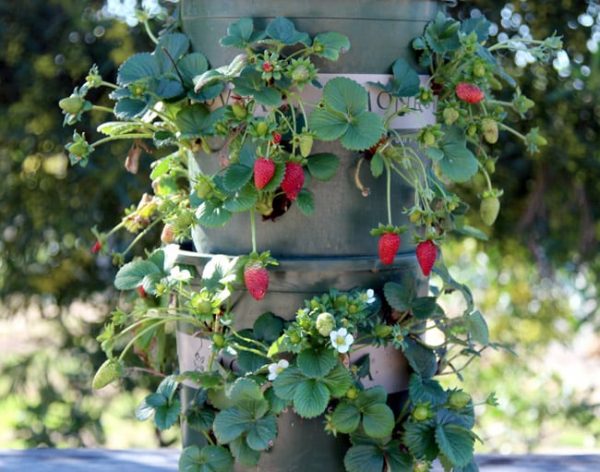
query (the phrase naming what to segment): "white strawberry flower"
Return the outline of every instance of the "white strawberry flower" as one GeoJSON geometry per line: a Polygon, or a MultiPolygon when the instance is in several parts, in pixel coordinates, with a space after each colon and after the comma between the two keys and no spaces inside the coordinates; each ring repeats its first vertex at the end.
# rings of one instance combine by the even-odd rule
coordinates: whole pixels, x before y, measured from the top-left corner
{"type": "Polygon", "coordinates": [[[367,300],[365,301],[369,304],[371,304],[375,302],[376,300],[375,293],[373,289],[368,289],[366,292],[367,300]]]}
{"type": "Polygon", "coordinates": [[[340,328],[339,330],[330,332],[330,337],[333,348],[337,350],[340,353],[347,353],[350,347],[354,341],[354,337],[350,334],[348,332],[346,328],[340,328]]]}
{"type": "Polygon", "coordinates": [[[183,270],[178,266],[174,266],[171,270],[168,278],[172,281],[179,282],[187,282],[192,279],[192,275],[189,270],[185,269],[183,270]]]}
{"type": "Polygon", "coordinates": [[[279,374],[283,372],[285,369],[289,367],[289,362],[283,358],[276,363],[273,363],[268,366],[268,380],[271,381],[275,380],[279,374]]]}
{"type": "Polygon", "coordinates": [[[163,249],[164,259],[163,268],[165,272],[169,272],[174,266],[177,258],[180,246],[177,244],[167,244],[163,249]]]}

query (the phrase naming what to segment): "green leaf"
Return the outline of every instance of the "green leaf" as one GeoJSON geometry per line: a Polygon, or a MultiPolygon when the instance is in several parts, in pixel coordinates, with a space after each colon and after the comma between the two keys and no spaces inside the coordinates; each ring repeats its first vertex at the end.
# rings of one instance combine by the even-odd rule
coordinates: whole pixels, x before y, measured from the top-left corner
{"type": "Polygon", "coordinates": [[[411,97],[417,95],[420,89],[420,80],[417,73],[409,64],[405,59],[399,58],[392,67],[394,79],[394,87],[393,94],[398,97],[411,97]]]}
{"type": "Polygon", "coordinates": [[[225,208],[222,204],[216,204],[211,201],[205,201],[199,205],[196,211],[196,216],[199,224],[206,227],[220,227],[225,225],[232,217],[232,213],[225,208]]]}
{"type": "Polygon", "coordinates": [[[262,78],[261,74],[252,67],[246,67],[239,76],[233,79],[233,83],[235,87],[235,93],[241,96],[247,96],[252,97],[260,104],[268,106],[278,106],[282,100],[281,93],[277,90],[268,86],[262,78]]]}
{"type": "Polygon", "coordinates": [[[334,177],[339,167],[340,161],[339,157],[330,153],[321,153],[317,154],[314,154],[308,157],[307,162],[307,167],[309,172],[315,179],[323,181],[329,181],[334,177]]]}
{"type": "Polygon", "coordinates": [[[486,322],[483,316],[478,310],[468,315],[468,319],[469,331],[471,336],[474,341],[483,345],[489,344],[489,330],[486,322]]]}
{"type": "Polygon", "coordinates": [[[194,408],[186,410],[186,422],[188,426],[192,429],[196,431],[203,432],[207,432],[211,430],[215,416],[215,413],[211,410],[203,408],[194,408]]]}
{"type": "Polygon", "coordinates": [[[380,472],[383,470],[384,462],[384,458],[383,451],[378,447],[374,445],[357,445],[351,447],[346,454],[344,460],[344,465],[347,471],[348,472],[380,472]]]}
{"type": "Polygon", "coordinates": [[[294,25],[289,19],[282,17],[277,17],[269,23],[266,29],[266,33],[269,37],[286,45],[292,45],[300,43],[304,44],[306,46],[310,46],[311,42],[310,36],[306,33],[300,32],[297,31],[294,25]]]}
{"type": "Polygon", "coordinates": [[[232,47],[240,49],[243,49],[252,43],[254,28],[253,20],[250,18],[243,18],[229,25],[227,30],[228,36],[221,38],[220,43],[223,47],[232,47]]]}
{"type": "Polygon", "coordinates": [[[477,33],[477,40],[480,44],[488,39],[491,23],[483,16],[476,18],[469,18],[461,22],[460,31],[467,35],[473,32],[477,33]]]}
{"type": "Polygon", "coordinates": [[[479,468],[476,462],[474,460],[470,462],[466,466],[462,467],[458,467],[454,469],[454,472],[479,472],[479,468]]]}
{"type": "Polygon", "coordinates": [[[204,104],[196,104],[184,108],[176,115],[175,124],[181,133],[181,137],[186,139],[202,137],[211,133],[213,124],[211,118],[211,112],[204,104]]]}
{"type": "Polygon", "coordinates": [[[341,139],[341,143],[347,150],[360,151],[372,147],[380,140],[385,131],[382,118],[377,114],[370,112],[364,112],[355,116],[350,123],[346,132],[341,139]]]}
{"type": "Polygon", "coordinates": [[[412,312],[414,316],[418,319],[425,320],[432,317],[432,315],[440,308],[437,304],[437,299],[434,297],[419,297],[414,300],[411,307],[412,312]]]}
{"type": "Polygon", "coordinates": [[[443,425],[438,425],[435,430],[435,436],[436,442],[440,450],[450,461],[455,467],[462,467],[467,465],[473,459],[474,445],[474,439],[473,435],[462,427],[452,424],[447,424],[443,425]]]}
{"type": "Polygon", "coordinates": [[[157,274],[161,274],[162,270],[153,263],[146,260],[135,260],[122,266],[115,277],[114,285],[119,290],[133,290],[142,284],[144,278],[149,275],[157,274]]]}
{"type": "Polygon", "coordinates": [[[459,35],[460,23],[447,16],[443,13],[439,12],[435,20],[428,24],[425,31],[425,39],[429,47],[435,52],[441,54],[455,50],[460,47],[460,40],[459,35]]]}
{"type": "Polygon", "coordinates": [[[267,312],[258,317],[254,323],[253,330],[256,337],[261,340],[270,343],[278,339],[284,329],[285,323],[283,319],[269,312],[267,312]]]}
{"type": "Polygon", "coordinates": [[[393,282],[389,282],[384,285],[384,293],[386,300],[390,305],[393,308],[398,311],[403,312],[409,311],[415,296],[415,292],[414,285],[409,282],[405,282],[401,284],[393,282]]]}
{"type": "Polygon", "coordinates": [[[304,379],[297,387],[294,396],[294,408],[297,414],[304,418],[313,418],[322,414],[327,407],[330,397],[329,391],[325,385],[316,379],[304,379]]]}
{"type": "Polygon", "coordinates": [[[345,117],[341,117],[337,114],[324,108],[316,108],[309,117],[310,128],[316,137],[318,139],[324,141],[333,141],[338,139],[345,134],[349,126],[347,119],[345,117]]]}
{"type": "Polygon", "coordinates": [[[347,368],[345,368],[339,361],[336,366],[323,380],[324,383],[330,391],[332,397],[337,398],[344,396],[352,384],[353,382],[352,376],[347,368]]]}
{"type": "Polygon", "coordinates": [[[98,126],[97,130],[98,132],[108,136],[117,136],[129,133],[138,129],[139,125],[135,123],[111,122],[105,122],[98,126]]]}
{"type": "Polygon", "coordinates": [[[155,56],[150,53],[140,53],[130,56],[119,68],[117,78],[117,84],[121,86],[125,86],[134,82],[160,75],[161,71],[159,62],[155,56]]]}
{"type": "Polygon", "coordinates": [[[258,200],[258,193],[253,184],[250,182],[241,189],[232,195],[230,199],[226,200],[223,205],[225,209],[233,213],[244,212],[253,208],[258,200]]]}
{"type": "Polygon", "coordinates": [[[409,422],[405,424],[405,432],[403,436],[403,442],[408,448],[411,453],[418,459],[422,459],[431,461],[437,458],[439,453],[439,449],[436,443],[435,434],[435,429],[431,424],[418,422],[417,423],[409,422]]]}
{"type": "Polygon", "coordinates": [[[238,379],[227,389],[226,394],[234,403],[238,403],[246,401],[261,400],[263,399],[262,391],[257,383],[253,379],[243,377],[238,379]]]}
{"type": "Polygon", "coordinates": [[[435,353],[416,341],[411,339],[406,339],[404,353],[411,367],[424,378],[430,378],[434,376],[437,370],[437,359],[435,353]]]}
{"type": "Polygon", "coordinates": [[[197,446],[190,446],[183,450],[179,460],[179,472],[231,472],[233,467],[233,458],[226,448],[219,446],[205,446],[201,449],[197,446]]]}
{"type": "Polygon", "coordinates": [[[244,374],[247,373],[255,372],[266,364],[270,363],[268,359],[248,351],[242,351],[237,353],[237,358],[238,366],[244,374]]]}
{"type": "Polygon", "coordinates": [[[255,467],[259,460],[261,456],[260,451],[256,451],[250,448],[247,443],[245,437],[240,437],[229,443],[229,447],[231,452],[237,461],[244,465],[248,467],[255,467]]]}
{"type": "Polygon", "coordinates": [[[456,127],[452,127],[447,130],[443,141],[441,147],[444,153],[444,158],[438,162],[438,166],[445,176],[456,182],[466,182],[478,172],[478,161],[471,151],[467,147],[466,140],[462,131],[456,127]]]}
{"type": "Polygon", "coordinates": [[[380,386],[376,386],[363,391],[359,395],[357,401],[360,409],[363,410],[373,405],[386,403],[387,397],[387,393],[384,388],[380,386]]]}
{"type": "Polygon", "coordinates": [[[169,33],[161,36],[155,50],[154,54],[159,64],[162,73],[168,72],[174,69],[174,63],[176,64],[188,50],[190,46],[188,36],[182,33],[169,33]]]}
{"type": "Polygon", "coordinates": [[[127,120],[133,119],[139,117],[145,113],[148,109],[148,105],[145,101],[136,99],[128,98],[123,98],[116,103],[114,110],[115,115],[118,119],[127,120]]]}
{"type": "Polygon", "coordinates": [[[183,57],[177,64],[178,69],[183,77],[187,87],[192,89],[193,85],[193,78],[202,74],[208,70],[208,62],[206,58],[202,53],[194,52],[183,57]]]}
{"type": "Polygon", "coordinates": [[[386,462],[388,466],[386,472],[413,472],[413,461],[410,455],[404,452],[401,452],[401,446],[399,441],[391,441],[386,447],[386,462]]]}
{"type": "Polygon", "coordinates": [[[315,209],[314,197],[312,192],[307,189],[302,189],[298,195],[296,202],[300,210],[304,215],[309,216],[313,214],[315,209]]]}
{"type": "Polygon", "coordinates": [[[379,153],[375,153],[372,158],[370,162],[370,168],[372,175],[376,178],[380,177],[383,173],[384,169],[384,160],[383,156],[379,153]]]}
{"type": "Polygon", "coordinates": [[[314,37],[314,44],[319,44],[325,47],[321,53],[314,54],[332,61],[337,61],[341,53],[347,52],[350,48],[350,42],[347,36],[336,32],[328,32],[319,34],[314,37]]]}
{"type": "Polygon", "coordinates": [[[300,370],[306,377],[313,378],[321,378],[326,376],[337,364],[337,359],[333,350],[327,348],[319,350],[308,349],[301,352],[297,358],[297,365],[300,370]]]}
{"type": "Polygon", "coordinates": [[[438,162],[444,158],[444,151],[438,148],[428,147],[425,152],[427,157],[433,161],[434,162],[438,162]]]}
{"type": "Polygon", "coordinates": [[[378,404],[371,405],[362,411],[363,415],[363,420],[362,424],[365,432],[368,436],[375,438],[382,438],[390,436],[395,425],[395,419],[392,411],[385,403],[380,403],[378,404]]]}
{"type": "Polygon", "coordinates": [[[247,433],[246,440],[248,446],[252,449],[258,451],[262,451],[268,449],[277,436],[276,416],[270,415],[254,422],[250,427],[247,433]]]}
{"type": "Polygon", "coordinates": [[[216,416],[213,425],[213,431],[219,443],[226,444],[236,439],[246,432],[253,420],[251,413],[243,408],[234,407],[220,411],[216,416]]]}
{"type": "Polygon", "coordinates": [[[439,405],[445,403],[447,400],[447,394],[438,382],[432,379],[424,379],[419,375],[414,373],[410,376],[409,385],[409,393],[411,401],[415,404],[418,403],[425,403],[429,402],[433,405],[439,405]]]}
{"type": "Polygon", "coordinates": [[[306,378],[297,367],[290,366],[277,376],[277,377],[273,383],[274,390],[277,396],[285,400],[293,400],[298,386],[300,382],[306,379],[306,378]]]}
{"type": "Polygon", "coordinates": [[[231,164],[224,170],[223,177],[223,185],[226,190],[231,192],[235,192],[241,189],[245,184],[249,182],[252,177],[253,169],[241,164],[231,164]]]}
{"type": "Polygon", "coordinates": [[[323,99],[326,105],[337,112],[353,116],[362,113],[367,109],[368,103],[368,94],[362,85],[351,79],[344,77],[337,77],[326,83],[323,92],[323,99]]]}
{"type": "Polygon", "coordinates": [[[178,398],[172,400],[168,403],[164,405],[155,408],[154,422],[155,426],[160,430],[164,430],[169,428],[178,422],[180,411],[181,413],[181,406],[178,398]]]}
{"type": "Polygon", "coordinates": [[[356,406],[346,402],[342,402],[337,406],[332,415],[331,420],[334,427],[338,432],[346,434],[352,433],[354,431],[358,428],[361,419],[360,412],[356,406]]]}

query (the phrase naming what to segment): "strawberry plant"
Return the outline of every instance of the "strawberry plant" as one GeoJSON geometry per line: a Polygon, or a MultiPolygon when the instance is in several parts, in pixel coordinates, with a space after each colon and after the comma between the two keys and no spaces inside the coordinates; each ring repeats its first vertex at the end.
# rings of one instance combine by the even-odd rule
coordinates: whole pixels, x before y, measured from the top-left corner
{"type": "Polygon", "coordinates": [[[323,416],[325,430],[332,435],[347,435],[351,445],[344,458],[345,470],[366,472],[427,470],[437,458],[447,470],[474,471],[474,401],[465,391],[444,389],[437,376],[459,373],[487,347],[500,347],[490,341],[487,326],[468,288],[452,278],[442,262],[443,241],[451,232],[485,238],[485,233],[467,223],[468,208],[454,191],[480,174],[485,182],[479,214],[484,225],[492,225],[499,214],[501,190],[492,187],[493,146],[502,130],[514,135],[533,153],[546,142],[535,128],[525,136],[503,123],[508,112],[523,116],[533,104],[515,88],[512,101],[498,99],[515,83],[503,70],[494,53],[524,48],[541,61],[562,45],[556,36],[542,41],[488,43],[489,24],[483,17],[459,22],[440,13],[412,43],[419,65],[430,74],[425,79],[402,57],[392,64],[390,80],[365,86],[348,77],[337,76],[322,83],[317,61],[335,61],[351,47],[347,36],[333,32],[312,35],[298,30],[291,20],[279,16],[261,29],[248,17],[231,24],[220,45],[242,50],[229,64],[211,68],[201,51],[191,52],[189,37],[169,27],[154,39],[155,50],[133,55],[121,65],[114,84],[104,79],[93,66],[85,83],[60,103],[67,125],[76,125],[83,113],[95,108],[115,117],[97,127],[102,137],[92,142],[76,131],[67,147],[73,164],[87,165],[98,146],[116,140],[133,141],[124,167],[135,173],[142,152],[152,153],[151,190],[110,232],[95,232],[94,253],[111,253],[111,234],[121,229],[136,235],[129,248],[111,255],[120,268],[115,279],[116,289],[131,292],[135,300],[127,310],[116,310],[99,340],[108,358],[92,382],[97,389],[139,369],[164,378],[157,392],[148,396],[136,413],[141,420],[152,418],[157,428],[170,428],[181,418],[204,436],[205,444],[185,447],[180,462],[181,471],[231,470],[235,461],[249,467],[257,465],[263,452],[277,446],[278,419],[288,407],[306,420],[323,416]],[[279,262],[257,244],[257,216],[267,219],[292,218],[286,213],[294,205],[305,215],[307,226],[317,207],[334,203],[316,199],[312,189],[335,178],[342,159],[331,152],[321,152],[326,142],[356,155],[355,191],[368,195],[360,176],[363,162],[385,190],[386,220],[370,232],[382,265],[393,266],[401,247],[401,234],[411,230],[416,245],[415,258],[423,275],[371,289],[336,290],[308,299],[290,320],[268,312],[256,319],[251,330],[236,325],[237,297],[246,292],[256,301],[269,300],[270,268],[279,262]],[[249,214],[251,252],[235,257],[216,255],[200,270],[183,259],[177,244],[189,239],[194,227],[217,228],[227,226],[236,214],[249,214]],[[398,412],[391,407],[386,389],[365,383],[371,378],[370,355],[356,355],[368,346],[402,352],[411,369],[407,400],[398,412]],[[209,343],[201,369],[170,372],[169,337],[175,325],[184,326],[209,343]],[[414,194],[412,206],[402,209],[410,228],[393,219],[392,179],[400,179],[414,194]],[[397,130],[395,120],[435,105],[435,120],[416,132],[397,130]],[[162,225],[161,244],[148,250],[147,256],[126,262],[131,247],[146,239],[156,225],[162,225]],[[458,315],[448,315],[438,301],[453,291],[463,295],[465,310],[458,315]],[[113,109],[91,104],[87,93],[98,86],[112,88],[113,109]],[[391,104],[382,115],[371,110],[369,91],[385,94],[391,104]],[[198,391],[189,405],[182,405],[176,394],[180,385],[191,385],[198,391]],[[427,333],[434,330],[443,333],[442,340],[430,345],[427,333]],[[422,280],[433,274],[428,294],[423,293],[422,280]],[[316,101],[304,92],[319,90],[316,101]]]}

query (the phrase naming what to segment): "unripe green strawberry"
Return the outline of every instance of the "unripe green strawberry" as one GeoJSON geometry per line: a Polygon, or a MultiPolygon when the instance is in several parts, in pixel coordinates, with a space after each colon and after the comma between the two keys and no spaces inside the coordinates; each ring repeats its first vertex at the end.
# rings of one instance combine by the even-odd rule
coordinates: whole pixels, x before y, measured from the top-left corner
{"type": "Polygon", "coordinates": [[[467,393],[461,390],[451,392],[448,402],[449,406],[454,409],[460,410],[467,406],[471,401],[471,396],[467,393]]]}
{"type": "Polygon", "coordinates": [[[426,131],[422,136],[423,143],[427,146],[432,146],[436,143],[436,139],[435,134],[430,131],[426,131]]]}
{"type": "Polygon", "coordinates": [[[246,118],[248,113],[246,108],[241,104],[240,103],[236,103],[232,105],[232,111],[235,118],[240,121],[246,118]]]}
{"type": "Polygon", "coordinates": [[[199,177],[201,178],[198,181],[195,186],[195,190],[198,197],[202,199],[206,199],[210,195],[212,191],[212,187],[211,183],[208,178],[199,177]]]}
{"type": "Polygon", "coordinates": [[[429,462],[423,461],[418,461],[414,463],[413,468],[413,472],[429,472],[431,468],[431,464],[429,462]]]}
{"type": "Polygon", "coordinates": [[[300,64],[295,67],[292,72],[291,77],[294,82],[306,82],[310,77],[310,70],[304,65],[300,64]]]}
{"type": "Polygon", "coordinates": [[[376,336],[382,339],[388,337],[391,333],[393,329],[391,326],[383,324],[378,324],[377,326],[376,324],[374,331],[376,336]]]}
{"type": "Polygon", "coordinates": [[[213,333],[212,340],[213,344],[218,348],[222,348],[225,344],[225,340],[223,335],[219,333],[215,333],[214,335],[213,333]]]}
{"type": "Polygon", "coordinates": [[[294,332],[293,332],[289,334],[289,336],[290,342],[293,344],[298,344],[301,342],[301,338],[298,333],[294,332]]]}
{"type": "Polygon", "coordinates": [[[195,294],[191,301],[191,307],[199,313],[203,315],[207,315],[212,313],[212,305],[209,300],[205,299],[201,294],[195,294]]]}
{"type": "Polygon", "coordinates": [[[309,156],[312,150],[313,144],[313,136],[309,134],[303,134],[299,136],[299,144],[301,156],[305,158],[309,156]]]}
{"type": "Polygon", "coordinates": [[[323,312],[317,317],[316,324],[317,329],[320,335],[328,337],[335,326],[335,319],[332,314],[327,312],[323,312]]]}
{"type": "Polygon", "coordinates": [[[84,99],[76,95],[71,95],[70,97],[64,98],[59,101],[59,107],[65,112],[71,114],[76,115],[83,110],[85,103],[84,99]]]}
{"type": "Polygon", "coordinates": [[[486,141],[490,144],[494,144],[498,142],[499,134],[498,125],[496,121],[490,118],[484,118],[481,125],[484,137],[486,141]]]}
{"type": "Polygon", "coordinates": [[[449,126],[453,124],[459,119],[460,115],[458,111],[454,108],[446,108],[443,112],[443,116],[445,124],[449,126]]]}
{"type": "Polygon", "coordinates": [[[358,396],[358,391],[355,387],[351,387],[347,390],[346,395],[346,397],[351,400],[353,400],[357,398],[358,396]]]}
{"type": "Polygon", "coordinates": [[[359,308],[356,304],[350,304],[348,308],[348,312],[351,314],[355,314],[358,312],[359,308]]]}
{"type": "Polygon", "coordinates": [[[258,136],[262,137],[266,135],[268,131],[268,126],[266,122],[262,121],[261,121],[256,124],[255,129],[258,136]]]}
{"type": "Polygon", "coordinates": [[[415,408],[412,413],[412,416],[415,421],[425,421],[430,418],[430,413],[431,413],[428,405],[424,404],[418,404],[415,408]]]}
{"type": "Polygon", "coordinates": [[[473,69],[473,75],[479,78],[483,78],[486,74],[486,70],[485,66],[481,61],[480,63],[479,61],[474,64],[473,69]]]}
{"type": "Polygon", "coordinates": [[[477,127],[475,124],[471,124],[467,129],[467,132],[468,136],[472,137],[476,135],[477,133],[477,127]]]}
{"type": "Polygon", "coordinates": [[[492,159],[488,159],[485,163],[485,168],[488,173],[491,174],[495,173],[496,167],[495,161],[492,159]]]}
{"type": "Polygon", "coordinates": [[[97,390],[103,388],[118,379],[123,375],[123,368],[121,364],[118,360],[114,359],[109,359],[103,363],[98,370],[95,375],[92,382],[92,388],[97,390]]]}
{"type": "Polygon", "coordinates": [[[483,198],[480,205],[480,216],[483,222],[488,226],[492,226],[496,220],[498,216],[500,208],[500,202],[498,198],[494,196],[488,196],[483,198]]]}

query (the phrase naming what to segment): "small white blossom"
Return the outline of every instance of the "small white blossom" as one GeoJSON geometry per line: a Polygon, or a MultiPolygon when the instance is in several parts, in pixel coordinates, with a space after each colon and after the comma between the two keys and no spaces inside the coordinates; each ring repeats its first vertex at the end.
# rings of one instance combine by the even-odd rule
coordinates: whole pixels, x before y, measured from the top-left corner
{"type": "Polygon", "coordinates": [[[268,366],[268,380],[271,381],[275,380],[279,374],[283,372],[285,369],[289,367],[289,362],[283,358],[276,363],[273,363],[268,366]]]}
{"type": "Polygon", "coordinates": [[[375,293],[373,289],[369,289],[366,291],[367,299],[366,303],[370,304],[374,303],[376,300],[375,293]]]}
{"type": "Polygon", "coordinates": [[[354,341],[354,337],[350,334],[349,335],[346,328],[341,328],[336,331],[332,331],[330,334],[331,341],[333,348],[337,350],[340,353],[347,353],[350,347],[354,341]]]}
{"type": "Polygon", "coordinates": [[[106,15],[109,17],[115,18],[126,23],[131,27],[136,26],[139,22],[136,12],[137,6],[137,0],[107,0],[105,8],[106,15]]]}
{"type": "Polygon", "coordinates": [[[165,8],[159,4],[158,0],[142,0],[142,7],[147,14],[151,17],[158,16],[166,12],[165,8]]]}
{"type": "Polygon", "coordinates": [[[170,271],[169,280],[179,282],[187,282],[192,279],[192,275],[189,270],[183,270],[178,266],[174,266],[170,271]]]}

